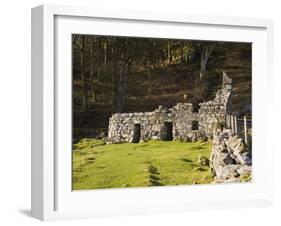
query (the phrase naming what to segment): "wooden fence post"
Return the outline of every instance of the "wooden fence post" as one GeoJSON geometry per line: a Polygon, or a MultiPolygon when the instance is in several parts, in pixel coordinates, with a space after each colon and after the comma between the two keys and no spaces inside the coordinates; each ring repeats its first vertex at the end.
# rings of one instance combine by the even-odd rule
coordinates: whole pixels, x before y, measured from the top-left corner
{"type": "Polygon", "coordinates": [[[233,115],[229,116],[231,117],[231,130],[233,134],[234,132],[234,120],[233,115]]]}
{"type": "Polygon", "coordinates": [[[244,133],[245,139],[245,143],[248,144],[247,137],[247,120],[245,116],[244,117],[244,133]]]}
{"type": "Polygon", "coordinates": [[[234,132],[236,135],[237,131],[237,119],[235,115],[234,117],[234,132]]]}
{"type": "Polygon", "coordinates": [[[230,115],[227,115],[227,127],[230,128],[230,115]]]}
{"type": "Polygon", "coordinates": [[[228,114],[226,114],[226,127],[228,127],[228,114]]]}
{"type": "Polygon", "coordinates": [[[231,115],[229,115],[229,128],[232,130],[231,115]]]}

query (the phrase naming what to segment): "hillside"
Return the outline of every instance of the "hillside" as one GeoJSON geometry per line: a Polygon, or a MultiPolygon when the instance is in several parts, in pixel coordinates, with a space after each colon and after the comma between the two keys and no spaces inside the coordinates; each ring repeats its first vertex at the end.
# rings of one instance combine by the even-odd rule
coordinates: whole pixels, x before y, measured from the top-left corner
{"type": "MultiPolygon", "coordinates": [[[[156,51],[149,55],[145,48],[136,50],[131,53],[133,59],[124,68],[120,65],[124,62],[121,54],[119,60],[115,60],[113,53],[108,55],[104,64],[99,61],[101,54],[97,54],[96,58],[92,58],[98,65],[93,65],[96,69],[94,73],[90,77],[91,72],[89,67],[85,69],[85,75],[89,75],[87,79],[82,80],[80,75],[82,70],[79,66],[81,59],[79,51],[74,49],[73,62],[74,66],[73,73],[73,115],[74,137],[87,136],[97,136],[102,131],[106,131],[108,124],[108,120],[112,113],[119,112],[135,112],[152,111],[160,105],[170,107],[181,102],[190,102],[196,105],[196,103],[213,99],[222,82],[222,73],[223,69],[233,79],[233,95],[232,99],[233,107],[233,111],[241,115],[251,115],[251,45],[242,43],[222,43],[216,44],[207,64],[206,74],[203,80],[199,80],[200,66],[200,57],[199,53],[193,50],[189,52],[188,58],[183,61],[180,57],[178,40],[170,51],[174,54],[168,62],[162,59],[161,53],[156,51]],[[86,86],[87,90],[87,110],[82,107],[83,102],[82,96],[86,86]],[[152,60],[143,61],[141,54],[148,55],[152,60]]],[[[91,59],[88,58],[94,53],[85,51],[85,60],[84,64],[91,64],[91,59]]],[[[143,43],[147,40],[140,39],[143,43]]],[[[192,43],[188,45],[197,46],[192,43]]],[[[126,48],[121,49],[126,52],[126,48]]]]}

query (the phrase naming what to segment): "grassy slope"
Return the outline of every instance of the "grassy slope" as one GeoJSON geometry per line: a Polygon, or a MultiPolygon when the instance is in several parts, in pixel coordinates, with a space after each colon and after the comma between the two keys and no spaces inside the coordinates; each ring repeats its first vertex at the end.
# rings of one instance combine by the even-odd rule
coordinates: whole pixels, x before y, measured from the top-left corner
{"type": "Polygon", "coordinates": [[[209,166],[200,166],[198,159],[199,155],[209,157],[211,148],[211,144],[198,142],[192,143],[187,143],[175,141],[170,142],[158,141],[151,141],[143,143],[133,144],[128,143],[124,144],[102,145],[102,140],[90,139],[84,139],[74,145],[73,160],[73,190],[101,188],[136,187],[141,187],[161,185],[195,184],[210,183],[213,179],[209,171],[209,166]]]}

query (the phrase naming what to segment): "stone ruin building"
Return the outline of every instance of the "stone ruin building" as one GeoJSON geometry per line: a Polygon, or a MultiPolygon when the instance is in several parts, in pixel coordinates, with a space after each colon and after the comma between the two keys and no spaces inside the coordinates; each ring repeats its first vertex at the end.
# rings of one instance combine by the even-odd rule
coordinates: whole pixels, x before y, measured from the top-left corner
{"type": "Polygon", "coordinates": [[[230,112],[232,81],[224,71],[223,73],[222,89],[217,91],[215,98],[210,101],[199,103],[199,108],[198,112],[193,111],[193,105],[190,103],[179,103],[171,108],[166,108],[162,106],[151,112],[125,113],[119,113],[113,114],[109,120],[108,135],[108,144],[129,142],[136,143],[141,141],[154,140],[174,140],[195,141],[199,138],[208,137],[212,137],[214,129],[218,122],[224,123],[226,118],[226,114],[230,112]]]}

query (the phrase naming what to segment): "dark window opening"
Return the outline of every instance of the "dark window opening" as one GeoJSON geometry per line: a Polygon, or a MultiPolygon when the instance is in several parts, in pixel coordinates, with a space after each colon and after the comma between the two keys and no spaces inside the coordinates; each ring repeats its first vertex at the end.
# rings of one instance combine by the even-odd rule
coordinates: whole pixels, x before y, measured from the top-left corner
{"type": "Polygon", "coordinates": [[[197,103],[193,103],[192,106],[193,107],[192,110],[193,113],[198,113],[199,112],[199,108],[200,108],[198,101],[197,103]]]}
{"type": "Polygon", "coordinates": [[[173,126],[172,122],[164,122],[164,124],[160,138],[161,140],[165,141],[169,141],[173,140],[173,136],[172,132],[173,130],[173,126]]]}
{"type": "Polygon", "coordinates": [[[198,130],[198,121],[192,121],[192,130],[198,130]]]}
{"type": "Polygon", "coordinates": [[[140,140],[141,131],[141,127],[140,124],[134,124],[134,129],[133,138],[132,142],[134,143],[138,143],[140,140]]]}

